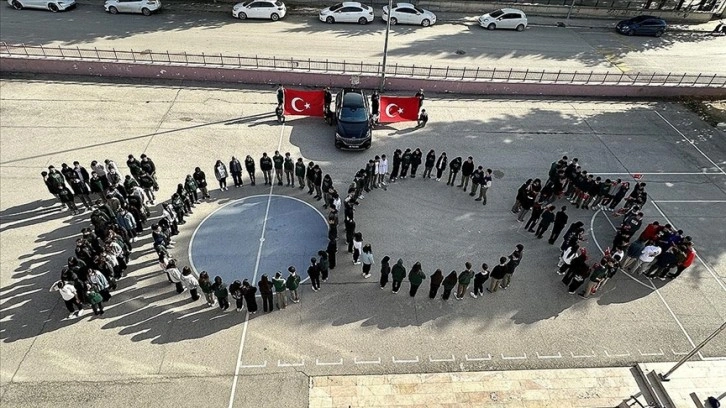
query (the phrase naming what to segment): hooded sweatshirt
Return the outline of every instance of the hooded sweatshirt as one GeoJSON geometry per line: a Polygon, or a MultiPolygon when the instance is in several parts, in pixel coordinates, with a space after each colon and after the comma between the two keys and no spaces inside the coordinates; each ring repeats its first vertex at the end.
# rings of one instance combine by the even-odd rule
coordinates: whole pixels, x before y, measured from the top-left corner
{"type": "Polygon", "coordinates": [[[406,269],[403,265],[403,260],[399,259],[392,269],[392,276],[394,281],[404,281],[402,280],[406,278],[406,269]]]}

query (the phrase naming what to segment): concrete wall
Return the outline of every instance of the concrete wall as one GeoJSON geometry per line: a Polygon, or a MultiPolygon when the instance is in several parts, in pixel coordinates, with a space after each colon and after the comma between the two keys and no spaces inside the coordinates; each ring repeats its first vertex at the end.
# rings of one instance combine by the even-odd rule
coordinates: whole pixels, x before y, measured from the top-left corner
{"type": "MultiPolygon", "coordinates": [[[[194,81],[257,84],[275,84],[280,83],[292,86],[330,87],[338,88],[354,86],[366,89],[377,89],[380,83],[380,78],[371,76],[353,76],[341,74],[250,70],[226,68],[148,64],[119,63],[92,61],[55,60],[0,57],[0,72],[75,75],[114,78],[173,79],[194,81]]],[[[672,86],[590,85],[486,82],[470,82],[458,80],[444,80],[389,78],[386,82],[386,89],[390,91],[407,91],[414,92],[420,88],[435,93],[473,94],[486,95],[561,96],[620,97],[649,98],[656,97],[675,97],[692,96],[706,98],[726,98],[726,88],[682,87],[672,86]]]]}

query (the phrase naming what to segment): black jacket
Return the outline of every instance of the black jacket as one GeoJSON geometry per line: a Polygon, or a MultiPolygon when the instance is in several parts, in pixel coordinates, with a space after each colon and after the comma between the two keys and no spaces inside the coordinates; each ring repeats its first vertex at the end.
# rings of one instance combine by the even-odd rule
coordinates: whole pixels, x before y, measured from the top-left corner
{"type": "Polygon", "coordinates": [[[463,162],[462,167],[462,174],[465,178],[469,176],[473,173],[474,169],[474,163],[467,160],[463,162]]]}
{"type": "Polygon", "coordinates": [[[507,264],[503,265],[496,265],[492,270],[490,275],[492,279],[503,279],[505,275],[508,271],[507,264]]]}
{"type": "Polygon", "coordinates": [[[272,170],[273,166],[272,159],[268,156],[260,158],[260,166],[262,171],[265,171],[272,170]]]}

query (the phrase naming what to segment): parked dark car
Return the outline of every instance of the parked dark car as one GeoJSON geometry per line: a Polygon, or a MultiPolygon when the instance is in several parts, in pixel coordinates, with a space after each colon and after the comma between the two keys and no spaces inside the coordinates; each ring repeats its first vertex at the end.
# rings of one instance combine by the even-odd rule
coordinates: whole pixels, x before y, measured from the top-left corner
{"type": "Polygon", "coordinates": [[[620,21],[616,26],[616,31],[622,34],[629,35],[652,35],[659,38],[666,30],[667,24],[665,20],[661,18],[652,16],[642,15],[626,20],[620,21]]]}
{"type": "Polygon", "coordinates": [[[335,147],[343,149],[367,149],[371,146],[372,136],[372,129],[368,101],[363,92],[359,90],[344,90],[337,94],[336,101],[336,110],[335,114],[336,122],[335,147]]]}

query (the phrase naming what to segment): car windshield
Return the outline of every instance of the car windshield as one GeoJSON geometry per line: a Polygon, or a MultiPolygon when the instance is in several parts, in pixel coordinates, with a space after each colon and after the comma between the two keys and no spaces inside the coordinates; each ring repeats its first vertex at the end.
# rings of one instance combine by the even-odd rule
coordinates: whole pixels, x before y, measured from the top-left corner
{"type": "Polygon", "coordinates": [[[424,10],[416,6],[414,6],[414,9],[419,13],[424,13],[424,10]]]}
{"type": "Polygon", "coordinates": [[[365,109],[361,106],[347,106],[342,108],[340,118],[341,121],[346,122],[366,122],[368,119],[365,109]]]}
{"type": "Polygon", "coordinates": [[[339,3],[334,5],[329,8],[330,11],[335,11],[341,8],[344,5],[341,3],[339,3]]]}
{"type": "Polygon", "coordinates": [[[251,4],[253,0],[248,0],[250,1],[247,1],[243,3],[242,2],[242,7],[247,7],[251,4]]]}
{"type": "Polygon", "coordinates": [[[276,1],[274,4],[279,7],[282,7],[283,5],[283,3],[279,1],[276,1]]]}
{"type": "Polygon", "coordinates": [[[501,10],[496,10],[488,14],[492,17],[496,18],[504,14],[504,12],[500,9],[501,10]]]}

